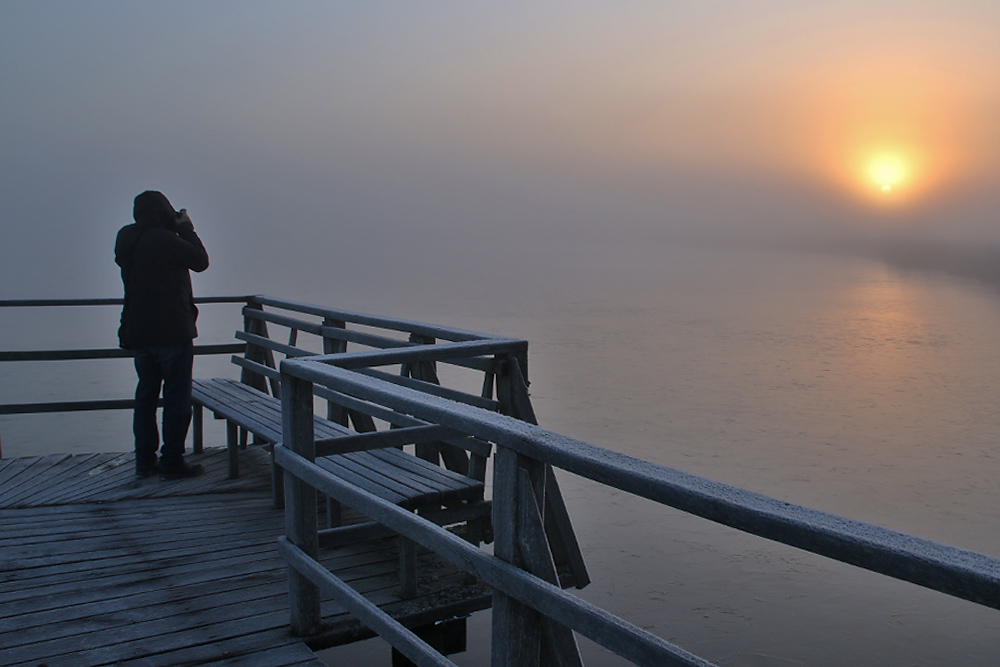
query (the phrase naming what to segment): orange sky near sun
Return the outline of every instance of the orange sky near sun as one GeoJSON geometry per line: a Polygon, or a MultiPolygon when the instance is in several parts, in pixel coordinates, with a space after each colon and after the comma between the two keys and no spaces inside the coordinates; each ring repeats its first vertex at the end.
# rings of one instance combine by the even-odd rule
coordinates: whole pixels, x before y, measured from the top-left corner
{"type": "Polygon", "coordinates": [[[569,171],[580,165],[625,165],[655,173],[698,172],[707,179],[726,174],[770,174],[790,184],[806,182],[874,207],[915,206],[989,181],[1000,175],[1000,139],[995,120],[1000,112],[1000,86],[992,67],[1000,53],[987,23],[942,7],[935,16],[884,12],[865,22],[850,21],[850,12],[824,17],[820,8],[803,9],[785,25],[778,14],[753,24],[753,12],[732,17],[708,30],[671,33],[676,22],[649,20],[623,23],[620,30],[578,23],[544,33],[544,41],[524,40],[513,50],[449,71],[457,77],[435,92],[449,100],[450,112],[441,118],[452,140],[468,123],[465,141],[533,164],[560,163],[569,171]],[[604,49],[597,58],[589,52],[600,39],[604,49]]]}
{"type": "Polygon", "coordinates": [[[815,98],[811,125],[812,137],[803,137],[813,145],[811,157],[819,171],[846,192],[881,204],[916,203],[960,183],[978,180],[996,166],[996,156],[989,153],[990,126],[987,100],[977,99],[983,76],[975,69],[958,63],[929,62],[912,54],[893,54],[882,59],[881,67],[869,61],[841,63],[823,73],[824,88],[815,98]]]}
{"type": "Polygon", "coordinates": [[[1000,175],[1000,137],[995,120],[1000,109],[996,78],[983,64],[953,53],[921,53],[916,47],[861,48],[858,53],[805,62],[785,68],[775,64],[759,77],[683,93],[668,104],[662,129],[646,126],[651,135],[633,137],[632,145],[660,152],[663,159],[681,159],[710,170],[732,168],[770,171],[806,177],[830,187],[849,198],[880,206],[912,206],[947,194],[952,189],[990,181],[1000,175]]]}

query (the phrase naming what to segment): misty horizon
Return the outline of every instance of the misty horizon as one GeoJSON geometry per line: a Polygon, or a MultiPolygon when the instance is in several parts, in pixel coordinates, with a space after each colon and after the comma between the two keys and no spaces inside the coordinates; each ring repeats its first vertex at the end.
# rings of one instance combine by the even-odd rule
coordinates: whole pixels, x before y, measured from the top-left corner
{"type": "Polygon", "coordinates": [[[894,256],[919,245],[923,265],[954,264],[955,247],[998,248],[1000,137],[992,120],[1000,106],[1000,90],[988,67],[1000,54],[989,28],[1000,23],[995,6],[973,1],[922,5],[851,3],[823,9],[782,2],[674,8],[599,2],[505,5],[502,12],[483,7],[432,7],[233,4],[152,6],[110,1],[84,5],[8,4],[1,9],[4,241],[0,249],[0,271],[8,298],[117,296],[121,285],[109,252],[117,229],[130,221],[131,199],[143,189],[161,189],[177,207],[187,208],[212,257],[212,268],[194,284],[201,294],[269,292],[295,296],[295,285],[320,280],[347,287],[369,279],[418,295],[459,275],[487,287],[510,265],[540,281],[573,269],[572,254],[616,246],[697,244],[844,249],[894,256]],[[869,182],[859,154],[891,145],[906,164],[877,168],[892,187],[869,182]]]}
{"type": "MultiPolygon", "coordinates": [[[[0,2],[0,190],[3,204],[2,299],[120,297],[123,283],[114,258],[115,234],[132,220],[133,197],[152,188],[188,212],[211,260],[208,270],[192,277],[195,296],[256,294],[521,338],[530,342],[531,402],[544,428],[630,455],[793,502],[988,554],[1000,554],[997,379],[1000,288],[1000,2],[981,0],[808,3],[786,0],[669,3],[593,0],[488,3],[284,2],[237,0],[149,2],[0,2]]],[[[669,512],[566,476],[565,497],[595,581],[579,594],[666,639],[722,664],[999,664],[996,612],[669,512]]],[[[3,443],[7,457],[130,450],[133,439],[128,411],[4,416],[3,443]]],[[[4,363],[1,403],[123,398],[135,389],[130,360],[4,363]]],[[[6,350],[117,346],[118,307],[1,309],[6,350]]],[[[227,343],[242,323],[238,304],[202,308],[199,343],[227,343]]],[[[489,634],[473,617],[464,665],[481,665],[489,634]]],[[[239,374],[228,358],[198,357],[196,377],[239,374]]],[[[619,665],[586,645],[589,665],[619,665]]],[[[210,447],[225,444],[224,424],[214,424],[210,447]]],[[[336,654],[329,663],[382,664],[336,654]]]]}

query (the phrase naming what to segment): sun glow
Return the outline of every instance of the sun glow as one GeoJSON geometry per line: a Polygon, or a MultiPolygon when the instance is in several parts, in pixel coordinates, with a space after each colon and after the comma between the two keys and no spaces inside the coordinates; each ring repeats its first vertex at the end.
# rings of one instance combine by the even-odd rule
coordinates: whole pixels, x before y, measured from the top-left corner
{"type": "Polygon", "coordinates": [[[921,200],[940,180],[942,171],[932,155],[944,152],[933,147],[918,148],[912,145],[904,147],[895,142],[893,146],[879,146],[873,141],[856,141],[856,149],[839,153],[842,163],[839,177],[847,190],[879,206],[892,206],[909,205],[921,200]]]}
{"type": "Polygon", "coordinates": [[[889,194],[906,181],[908,175],[908,171],[903,159],[897,155],[891,154],[883,154],[873,157],[868,166],[868,175],[872,184],[885,194],[889,194]]]}
{"type": "Polygon", "coordinates": [[[892,185],[901,181],[905,174],[905,170],[900,160],[894,156],[880,156],[873,160],[869,168],[869,172],[873,180],[884,185],[892,185]]]}
{"type": "Polygon", "coordinates": [[[979,67],[943,53],[932,58],[912,48],[896,52],[874,49],[847,59],[826,63],[815,72],[815,79],[823,81],[824,88],[802,104],[812,122],[803,144],[809,146],[817,167],[848,196],[881,208],[913,210],[935,199],[948,196],[948,191],[977,177],[977,167],[996,161],[989,152],[997,143],[984,114],[975,86],[983,86],[979,67]],[[945,75],[965,69],[972,73],[969,78],[945,75]]]}
{"type": "Polygon", "coordinates": [[[847,144],[854,143],[854,149],[831,151],[831,162],[839,157],[840,163],[839,169],[831,164],[831,169],[840,172],[838,178],[847,190],[878,205],[910,205],[924,200],[950,178],[949,172],[954,163],[948,146],[924,137],[915,137],[913,141],[880,142],[873,137],[857,136],[845,136],[843,142],[847,144]]]}

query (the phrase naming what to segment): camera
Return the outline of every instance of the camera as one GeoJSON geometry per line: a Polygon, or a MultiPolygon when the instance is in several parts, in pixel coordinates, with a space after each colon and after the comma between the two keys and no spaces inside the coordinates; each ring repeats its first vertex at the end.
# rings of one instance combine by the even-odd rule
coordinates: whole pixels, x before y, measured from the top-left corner
{"type": "Polygon", "coordinates": [[[190,220],[185,209],[180,209],[179,211],[175,211],[173,219],[169,222],[168,229],[171,231],[177,232],[180,225],[190,220]]]}

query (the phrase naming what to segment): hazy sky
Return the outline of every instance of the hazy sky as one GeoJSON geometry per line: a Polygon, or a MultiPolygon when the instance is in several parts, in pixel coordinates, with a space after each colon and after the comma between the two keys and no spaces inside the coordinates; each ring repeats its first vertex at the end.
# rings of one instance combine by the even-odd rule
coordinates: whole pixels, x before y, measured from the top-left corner
{"type": "Polygon", "coordinates": [[[297,279],[341,281],[391,266],[497,271],[506,262],[546,262],[573,243],[662,242],[704,234],[720,238],[932,234],[998,241],[1000,146],[1000,4],[994,0],[894,1],[505,2],[140,2],[9,0],[0,4],[0,188],[4,210],[0,266],[3,297],[119,295],[121,289],[111,250],[116,229],[129,222],[133,195],[147,188],[163,190],[177,207],[187,207],[212,256],[213,268],[199,280],[198,292],[288,292],[297,279]]]}

